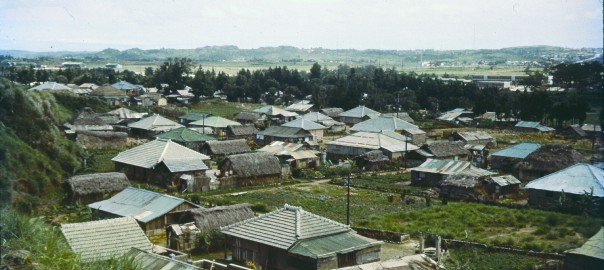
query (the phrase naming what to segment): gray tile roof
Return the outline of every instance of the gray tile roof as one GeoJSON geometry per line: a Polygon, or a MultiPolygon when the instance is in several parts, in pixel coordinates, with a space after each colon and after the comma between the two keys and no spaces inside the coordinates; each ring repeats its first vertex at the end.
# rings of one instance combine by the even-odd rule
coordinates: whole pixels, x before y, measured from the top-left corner
{"type": "Polygon", "coordinates": [[[270,116],[276,116],[280,115],[286,117],[294,117],[299,115],[297,113],[288,111],[275,106],[265,106],[257,109],[255,109],[252,111],[264,113],[270,116]]]}
{"type": "Polygon", "coordinates": [[[277,210],[263,215],[221,228],[222,232],[231,236],[241,238],[286,250],[293,246],[298,240],[307,239],[351,231],[349,226],[339,223],[303,210],[301,207],[290,206],[286,204],[283,208],[277,210]]]}
{"type": "Polygon", "coordinates": [[[209,160],[209,157],[183,146],[169,140],[158,139],[147,143],[127,150],[120,153],[112,159],[112,161],[149,169],[162,162],[166,165],[171,172],[178,172],[202,170],[206,170],[209,168],[204,164],[203,160],[209,160]]]}
{"type": "Polygon", "coordinates": [[[301,128],[308,131],[312,130],[316,130],[327,129],[327,127],[309,120],[307,120],[303,118],[299,118],[299,119],[294,120],[281,125],[281,126],[288,127],[301,128]]]}
{"type": "Polygon", "coordinates": [[[541,144],[537,143],[527,142],[523,142],[525,143],[521,143],[507,147],[497,151],[491,153],[491,156],[507,157],[512,158],[517,158],[522,159],[524,158],[541,147],[541,144]]]}
{"type": "Polygon", "coordinates": [[[588,164],[580,163],[534,180],[528,183],[525,187],[527,189],[534,189],[559,192],[563,191],[566,193],[581,195],[591,192],[592,187],[593,189],[593,196],[598,197],[604,197],[604,170],[603,170],[588,164]]]}
{"type": "Polygon", "coordinates": [[[82,261],[87,262],[98,260],[106,260],[114,256],[119,256],[127,253],[133,247],[147,251],[151,251],[152,245],[135,219],[128,217],[118,218],[80,223],[64,224],[61,225],[61,230],[70,247],[73,251],[81,256],[82,261]]]}
{"type": "Polygon", "coordinates": [[[485,176],[494,175],[495,173],[473,166],[469,161],[450,160],[432,159],[429,158],[423,163],[417,167],[411,169],[411,171],[415,171],[432,173],[436,173],[448,175],[455,174],[461,174],[475,176],[485,176]]]}
{"type": "Polygon", "coordinates": [[[155,219],[171,211],[175,208],[182,204],[189,204],[196,208],[200,207],[183,199],[138,188],[129,187],[109,199],[93,203],[87,206],[93,209],[96,209],[119,216],[131,217],[141,222],[146,223],[155,219]]]}
{"type": "Polygon", "coordinates": [[[203,119],[199,120],[189,123],[190,126],[202,126],[216,128],[225,128],[228,126],[238,126],[242,125],[238,122],[227,119],[222,117],[216,116],[210,116],[203,119]]]}
{"type": "Polygon", "coordinates": [[[107,114],[117,115],[120,119],[140,119],[146,116],[148,114],[146,113],[141,113],[127,109],[122,107],[111,111],[107,112],[107,114]]]}
{"type": "MultiPolygon", "coordinates": [[[[405,142],[387,135],[387,134],[376,133],[370,132],[359,132],[343,137],[342,137],[327,143],[327,145],[335,145],[359,148],[362,148],[376,150],[382,148],[386,149],[392,152],[396,152],[405,151],[405,142]]],[[[407,143],[410,152],[411,151],[419,149],[420,148],[410,143],[407,143]]]]}
{"type": "Polygon", "coordinates": [[[369,119],[354,125],[351,129],[353,131],[379,132],[386,131],[414,130],[419,128],[417,126],[398,118],[390,116],[381,116],[371,119],[369,119]]]}
{"type": "Polygon", "coordinates": [[[127,256],[131,258],[140,265],[140,269],[151,270],[190,270],[203,269],[193,265],[164,256],[147,251],[135,248],[131,248],[127,254],[127,256]]]}
{"type": "Polygon", "coordinates": [[[380,113],[364,106],[358,106],[358,107],[345,111],[339,114],[340,118],[341,117],[362,118],[366,116],[376,115],[380,115],[380,113]]]}
{"type": "Polygon", "coordinates": [[[132,123],[128,125],[131,129],[132,128],[147,130],[152,131],[166,131],[182,127],[185,127],[160,115],[156,114],[132,123]]]}
{"type": "Polygon", "coordinates": [[[315,122],[327,121],[329,120],[333,121],[334,119],[326,115],[319,112],[310,112],[301,116],[304,119],[315,122]]]}

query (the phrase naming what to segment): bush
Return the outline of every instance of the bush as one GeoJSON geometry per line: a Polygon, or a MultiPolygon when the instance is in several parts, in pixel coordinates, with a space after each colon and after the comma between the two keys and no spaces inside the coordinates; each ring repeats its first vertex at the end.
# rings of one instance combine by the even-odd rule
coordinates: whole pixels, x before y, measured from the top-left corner
{"type": "Polygon", "coordinates": [[[252,205],[251,208],[254,212],[265,213],[271,212],[270,211],[268,205],[264,203],[256,203],[252,205]]]}

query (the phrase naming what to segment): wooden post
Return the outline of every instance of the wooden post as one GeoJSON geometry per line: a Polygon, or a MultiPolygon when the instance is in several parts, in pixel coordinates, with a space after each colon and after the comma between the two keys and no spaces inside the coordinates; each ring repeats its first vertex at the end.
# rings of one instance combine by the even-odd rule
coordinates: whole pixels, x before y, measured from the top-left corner
{"type": "Polygon", "coordinates": [[[423,254],[424,250],[424,239],[423,232],[420,232],[419,235],[420,239],[419,240],[419,253],[422,254],[423,254]]]}
{"type": "Polygon", "coordinates": [[[436,240],[436,261],[439,262],[440,262],[441,252],[441,236],[439,235],[437,235],[436,240]]]}

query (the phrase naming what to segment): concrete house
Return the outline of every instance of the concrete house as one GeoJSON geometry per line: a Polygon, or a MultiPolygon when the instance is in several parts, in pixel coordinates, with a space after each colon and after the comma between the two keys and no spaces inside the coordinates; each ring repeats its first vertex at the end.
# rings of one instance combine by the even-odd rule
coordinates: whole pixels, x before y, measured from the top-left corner
{"type": "Polygon", "coordinates": [[[348,125],[352,126],[366,120],[380,116],[380,113],[371,109],[361,105],[355,108],[342,112],[338,115],[339,117],[339,121],[343,122],[348,125]]]}
{"type": "Polygon", "coordinates": [[[299,118],[297,119],[283,124],[280,126],[287,127],[300,128],[306,131],[313,135],[313,141],[321,142],[323,138],[324,132],[324,131],[328,129],[327,127],[309,120],[307,120],[303,118],[299,118]]]}
{"type": "Polygon", "coordinates": [[[593,192],[594,202],[598,207],[604,207],[604,171],[591,165],[583,163],[579,163],[561,170],[534,180],[528,183],[525,187],[528,191],[529,195],[528,204],[549,207],[555,206],[560,203],[560,198],[564,192],[565,199],[563,203],[572,207],[574,203],[578,201],[579,197],[593,192]]]}
{"type": "Polygon", "coordinates": [[[120,153],[112,159],[115,165],[115,170],[119,172],[123,172],[127,175],[129,179],[135,179],[152,182],[164,186],[177,186],[179,182],[179,178],[184,174],[188,174],[197,177],[205,176],[205,172],[208,168],[204,161],[210,159],[209,157],[186,147],[178,144],[169,140],[158,139],[130,149],[120,153]]]}
{"type": "Polygon", "coordinates": [[[361,236],[348,226],[308,212],[299,207],[286,205],[282,208],[260,216],[221,228],[221,231],[231,239],[233,259],[237,261],[252,261],[256,265],[266,269],[332,269],[378,261],[382,242],[361,236]]]}
{"type": "Polygon", "coordinates": [[[152,244],[134,218],[128,217],[120,217],[122,218],[107,219],[81,223],[61,224],[61,230],[69,246],[74,253],[78,254],[83,262],[90,262],[107,260],[113,257],[118,257],[125,254],[133,247],[150,252],[152,249],[152,244]]]}
{"type": "Polygon", "coordinates": [[[97,213],[104,216],[131,217],[135,219],[143,230],[148,235],[164,235],[166,226],[177,222],[170,219],[170,213],[201,207],[183,199],[138,188],[129,187],[109,199],[89,204],[88,207],[97,213]]]}

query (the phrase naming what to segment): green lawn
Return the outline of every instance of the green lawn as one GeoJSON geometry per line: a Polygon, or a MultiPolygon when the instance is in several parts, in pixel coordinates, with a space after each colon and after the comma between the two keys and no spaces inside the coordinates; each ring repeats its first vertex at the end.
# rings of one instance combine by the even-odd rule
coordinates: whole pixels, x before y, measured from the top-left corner
{"type": "Polygon", "coordinates": [[[252,110],[261,107],[261,104],[251,103],[237,103],[218,100],[212,100],[208,101],[204,101],[197,104],[191,105],[191,111],[200,112],[205,112],[210,113],[214,115],[223,117],[231,119],[242,110],[252,110]]]}

